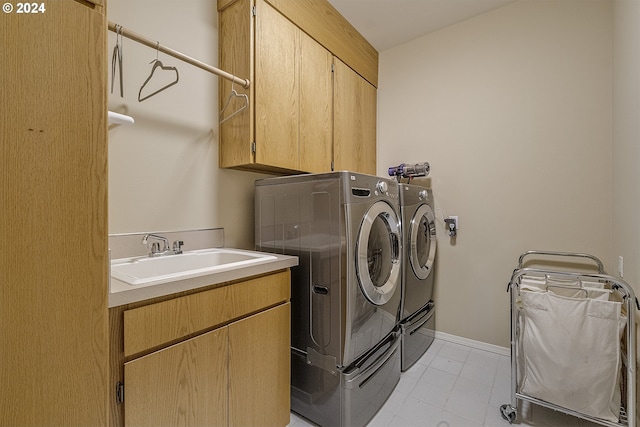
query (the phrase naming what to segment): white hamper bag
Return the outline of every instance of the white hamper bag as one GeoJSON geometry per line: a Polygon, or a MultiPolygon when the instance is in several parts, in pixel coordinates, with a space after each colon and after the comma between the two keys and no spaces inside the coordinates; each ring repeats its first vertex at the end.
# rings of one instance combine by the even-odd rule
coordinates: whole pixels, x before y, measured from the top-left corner
{"type": "Polygon", "coordinates": [[[621,397],[620,390],[620,375],[621,369],[620,342],[627,318],[621,315],[621,303],[588,298],[574,298],[557,295],[550,292],[535,292],[520,290],[521,336],[519,360],[522,370],[519,389],[521,393],[591,416],[615,422],[619,421],[621,397]]]}

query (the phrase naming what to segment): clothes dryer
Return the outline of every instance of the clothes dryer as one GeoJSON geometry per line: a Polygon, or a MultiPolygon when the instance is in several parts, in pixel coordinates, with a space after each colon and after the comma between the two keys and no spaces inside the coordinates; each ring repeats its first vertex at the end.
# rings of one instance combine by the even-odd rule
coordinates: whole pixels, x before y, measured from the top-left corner
{"type": "Polygon", "coordinates": [[[398,184],[392,180],[349,172],[327,173],[265,179],[255,182],[256,250],[299,256],[299,265],[292,268],[291,393],[291,409],[321,426],[364,426],[382,406],[400,378],[399,318],[401,285],[401,234],[399,216],[398,184]]]}
{"type": "Polygon", "coordinates": [[[405,371],[413,365],[424,353],[434,340],[435,326],[435,303],[433,299],[434,271],[434,264],[436,252],[436,232],[432,190],[410,184],[399,184],[400,190],[400,205],[404,250],[402,276],[401,331],[401,370],[405,371]]]}

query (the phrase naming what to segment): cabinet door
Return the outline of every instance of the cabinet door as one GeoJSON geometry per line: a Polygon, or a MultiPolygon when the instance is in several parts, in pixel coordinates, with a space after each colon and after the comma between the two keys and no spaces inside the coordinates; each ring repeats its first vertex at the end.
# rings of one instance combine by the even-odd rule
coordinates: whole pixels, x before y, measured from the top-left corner
{"type": "Polygon", "coordinates": [[[219,166],[225,168],[251,165],[255,161],[251,148],[251,144],[254,140],[254,104],[255,85],[253,71],[253,30],[254,20],[250,12],[252,0],[218,0],[219,13],[218,17],[219,33],[219,67],[237,76],[250,79],[250,88],[246,89],[223,78],[219,78],[219,111],[223,112],[223,107],[228,106],[223,115],[229,119],[219,124],[219,166]],[[238,111],[244,104],[244,99],[230,96],[232,88],[239,93],[249,96],[249,107],[230,118],[231,114],[238,111]]]}
{"type": "Polygon", "coordinates": [[[106,424],[107,404],[108,333],[107,310],[108,287],[107,224],[106,20],[102,9],[72,0],[44,1],[45,10],[37,14],[18,14],[18,2],[2,2],[7,7],[13,4],[13,13],[2,13],[0,19],[0,365],[0,379],[4,388],[0,394],[0,426],[34,425],[97,426],[106,424]]]}
{"type": "Polygon", "coordinates": [[[334,170],[347,170],[371,174],[376,174],[376,107],[377,97],[376,88],[352,70],[337,58],[334,58],[335,69],[334,74],[334,170]]]}
{"type": "Polygon", "coordinates": [[[290,302],[229,325],[229,347],[230,351],[229,364],[230,386],[229,427],[271,426],[287,426],[290,420],[290,302]]]}
{"type": "Polygon", "coordinates": [[[300,129],[299,136],[300,158],[300,170],[307,172],[326,172],[331,171],[332,150],[332,110],[333,94],[331,65],[333,58],[330,52],[306,34],[300,30],[300,129]]]}
{"type": "Polygon", "coordinates": [[[125,426],[172,426],[183,425],[206,426],[227,426],[228,373],[227,369],[228,349],[228,328],[224,327],[207,333],[132,361],[125,363],[125,426]]]}
{"type": "Polygon", "coordinates": [[[299,118],[299,77],[297,45],[299,38],[299,29],[274,9],[263,1],[257,1],[255,45],[255,121],[256,163],[275,167],[299,170],[298,132],[299,118]]]}

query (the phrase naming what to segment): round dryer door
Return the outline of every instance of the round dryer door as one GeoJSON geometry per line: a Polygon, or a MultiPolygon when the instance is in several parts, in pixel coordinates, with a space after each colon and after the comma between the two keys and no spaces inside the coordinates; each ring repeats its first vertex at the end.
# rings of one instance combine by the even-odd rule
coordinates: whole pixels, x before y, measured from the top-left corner
{"type": "Polygon", "coordinates": [[[435,215],[429,205],[423,204],[416,211],[409,225],[409,257],[412,268],[416,276],[420,279],[426,279],[430,273],[432,269],[435,257],[436,245],[435,215]]]}
{"type": "Polygon", "coordinates": [[[400,234],[398,217],[390,205],[382,201],[378,201],[371,206],[363,219],[358,236],[356,251],[356,269],[359,283],[362,291],[367,299],[375,305],[382,305],[389,301],[394,294],[399,284],[400,276],[400,234]]]}

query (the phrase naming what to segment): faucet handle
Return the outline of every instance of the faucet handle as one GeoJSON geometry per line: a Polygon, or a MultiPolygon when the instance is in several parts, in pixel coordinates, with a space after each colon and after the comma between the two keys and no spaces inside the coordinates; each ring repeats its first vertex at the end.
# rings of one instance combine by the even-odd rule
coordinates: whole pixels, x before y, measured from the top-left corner
{"type": "Polygon", "coordinates": [[[154,255],[159,253],[161,252],[160,247],[160,243],[158,242],[153,242],[150,247],[151,251],[150,254],[154,255]]]}
{"type": "Polygon", "coordinates": [[[184,246],[184,242],[180,240],[178,240],[173,242],[173,250],[174,254],[181,254],[183,253],[182,248],[183,244],[184,246]]]}

